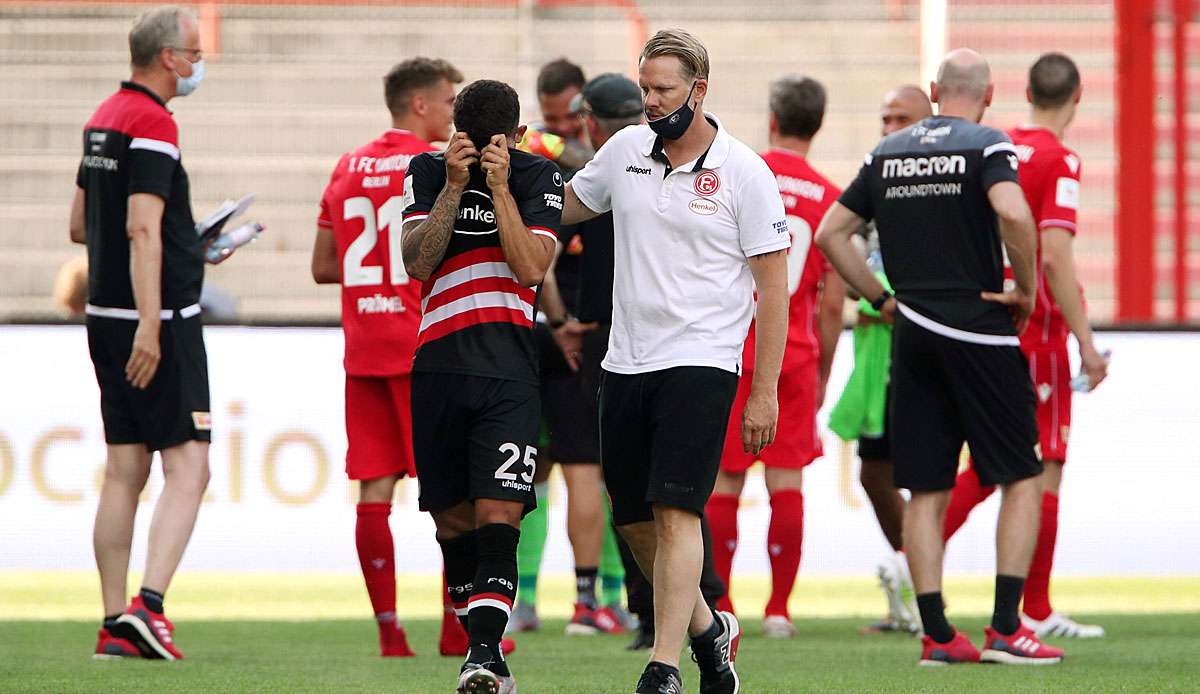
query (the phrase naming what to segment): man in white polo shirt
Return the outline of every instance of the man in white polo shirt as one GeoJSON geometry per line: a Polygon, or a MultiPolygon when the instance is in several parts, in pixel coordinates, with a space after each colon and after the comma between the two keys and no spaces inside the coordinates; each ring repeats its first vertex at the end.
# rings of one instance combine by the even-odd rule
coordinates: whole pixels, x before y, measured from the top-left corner
{"type": "Polygon", "coordinates": [[[754,290],[758,291],[756,365],[751,392],[741,417],[744,450],[757,454],[774,440],[778,410],[776,387],[786,340],[788,302],[786,253],[791,244],[782,202],[772,173],[754,151],[728,134],[715,116],[702,112],[710,63],[704,45],[683,30],[664,30],[652,37],[640,55],[640,79],[648,125],[626,127],[612,137],[566,188],[563,223],[576,223],[610,210],[614,213],[615,268],[613,324],[601,384],[601,454],[606,484],[612,499],[614,519],[654,586],[656,637],[650,660],[635,690],[640,693],[682,692],[678,665],[685,632],[699,667],[701,694],[736,694],[740,685],[731,660],[740,628],[732,614],[711,612],[698,589],[703,554],[700,518],[714,484],[741,365],[741,351],[755,307],[754,290]]]}

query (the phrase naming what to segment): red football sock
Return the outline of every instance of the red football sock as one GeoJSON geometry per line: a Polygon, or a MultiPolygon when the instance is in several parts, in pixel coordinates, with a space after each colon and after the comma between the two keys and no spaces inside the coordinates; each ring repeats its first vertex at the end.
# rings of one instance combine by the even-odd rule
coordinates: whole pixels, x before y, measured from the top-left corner
{"type": "Polygon", "coordinates": [[[706,506],[705,513],[707,517],[712,541],[713,567],[726,586],[725,595],[718,599],[716,606],[718,610],[734,612],[734,608],[730,598],[732,561],[738,545],[738,525],[737,517],[739,496],[727,494],[712,494],[706,506]]]}
{"type": "Polygon", "coordinates": [[[995,490],[995,486],[983,487],[975,470],[971,467],[957,476],[951,498],[946,513],[944,525],[944,539],[948,541],[965,522],[971,511],[980,503],[987,499],[995,490]]]}
{"type": "Polygon", "coordinates": [[[1059,497],[1049,492],[1042,494],[1041,522],[1035,550],[1025,585],[1023,610],[1026,615],[1038,620],[1045,620],[1052,612],[1049,594],[1050,581],[1057,534],[1059,497]]]}
{"type": "Polygon", "coordinates": [[[360,503],[357,507],[356,544],[362,572],[375,615],[394,620],[396,605],[396,586],[393,539],[388,520],[391,509],[391,503],[360,503]]]}
{"type": "Polygon", "coordinates": [[[771,495],[770,500],[772,510],[767,537],[768,551],[772,577],[772,591],[764,612],[765,616],[789,616],[787,604],[795,582],[800,562],[803,542],[804,498],[800,489],[782,489],[771,495]]]}

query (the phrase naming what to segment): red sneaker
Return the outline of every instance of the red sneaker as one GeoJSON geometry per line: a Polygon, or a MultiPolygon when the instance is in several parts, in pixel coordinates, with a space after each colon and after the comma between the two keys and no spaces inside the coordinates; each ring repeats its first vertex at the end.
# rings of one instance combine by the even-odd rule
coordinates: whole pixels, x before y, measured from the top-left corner
{"type": "Polygon", "coordinates": [[[594,611],[583,603],[576,603],[574,607],[574,616],[566,627],[565,632],[567,636],[585,636],[594,635],[601,632],[593,618],[594,611]]]}
{"type": "Polygon", "coordinates": [[[1011,635],[1003,635],[990,627],[985,628],[985,646],[981,658],[982,662],[1030,665],[1044,665],[1061,663],[1065,652],[1059,648],[1042,643],[1033,630],[1023,625],[1011,635]]]}
{"type": "Polygon", "coordinates": [[[98,660],[128,658],[140,658],[141,654],[137,648],[126,639],[113,636],[108,629],[102,628],[98,632],[98,641],[93,658],[98,660]]]}
{"type": "Polygon", "coordinates": [[[606,606],[598,608],[591,613],[591,619],[596,629],[605,634],[620,634],[625,633],[626,629],[622,623],[620,617],[610,608],[606,606]]]}
{"type": "MultiPolygon", "coordinates": [[[[439,645],[439,653],[444,656],[466,657],[469,647],[468,637],[457,617],[451,609],[444,613],[439,645]]],[[[503,654],[508,655],[516,649],[516,645],[512,638],[502,638],[501,645],[503,654]]]]}
{"type": "Polygon", "coordinates": [[[411,657],[416,655],[408,645],[406,633],[401,625],[393,618],[378,623],[381,657],[411,657]]]}
{"type": "Polygon", "coordinates": [[[121,615],[110,631],[115,636],[125,639],[134,645],[145,659],[183,660],[183,654],[178,650],[173,641],[174,625],[163,614],[153,612],[147,608],[140,596],[135,596],[125,613],[121,615]]]}
{"type": "Polygon", "coordinates": [[[928,635],[922,637],[923,650],[919,666],[941,666],[964,663],[976,663],[980,661],[980,653],[963,632],[956,632],[954,637],[950,642],[943,644],[937,642],[928,635]]]}

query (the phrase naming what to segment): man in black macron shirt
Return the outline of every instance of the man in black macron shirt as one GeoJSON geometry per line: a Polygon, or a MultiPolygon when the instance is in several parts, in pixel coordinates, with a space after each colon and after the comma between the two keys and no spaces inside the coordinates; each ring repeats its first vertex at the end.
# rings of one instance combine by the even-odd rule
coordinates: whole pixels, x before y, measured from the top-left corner
{"type": "Polygon", "coordinates": [[[987,63],[975,52],[960,48],[947,56],[930,91],[940,113],[885,138],[866,158],[858,176],[826,216],[818,232],[817,243],[848,282],[894,323],[891,430],[896,484],[913,492],[903,523],[904,541],[924,630],[922,665],[966,662],[1049,663],[1061,661],[1062,651],[1043,644],[1020,623],[1017,611],[1036,538],[1042,464],[1038,456],[1034,395],[1017,336],[1032,310],[1036,289],[1034,222],[1018,183],[1016,150],[1006,134],[978,124],[994,91],[987,63]],[[995,609],[982,654],[946,621],[941,591],[943,549],[942,526],[964,440],[968,443],[981,479],[1004,489],[998,529],[995,609]],[[884,264],[896,294],[885,291],[851,243],[850,236],[871,219],[877,224],[884,264]],[[1004,290],[1005,249],[1016,281],[1012,289],[1004,290]]]}
{"type": "Polygon", "coordinates": [[[419,508],[432,514],[443,553],[449,596],[468,633],[470,646],[458,680],[459,693],[508,694],[516,685],[499,646],[514,602],[517,578],[516,554],[521,516],[536,505],[534,486],[540,418],[538,358],[533,332],[536,292],[553,258],[562,208],[563,182],[559,168],[549,160],[514,149],[525,128],[518,128],[519,104],[516,92],[504,83],[482,79],[461,90],[453,106],[456,132],[444,153],[425,153],[413,159],[407,172],[402,254],[409,274],[422,281],[422,316],[413,368],[412,397],[414,458],[420,483],[419,508]]]}
{"type": "Polygon", "coordinates": [[[166,104],[170,99],[192,93],[204,73],[196,17],[178,7],[157,7],[140,14],[129,35],[132,77],[98,108],[85,127],[70,225],[71,240],[87,244],[89,260],[87,327],[90,352],[100,390],[107,454],[93,537],[105,615],[95,655],[101,658],[124,657],[175,660],[183,657],[173,640],[171,623],[163,614],[163,598],[189,540],[209,477],[208,450],[211,433],[208,378],[199,303],[203,276],[203,249],[195,231],[190,204],[188,178],[181,162],[177,126],[166,104]],[[142,590],[126,607],[126,585],[134,518],[155,451],[160,451],[165,482],[154,513],[142,590]]]}

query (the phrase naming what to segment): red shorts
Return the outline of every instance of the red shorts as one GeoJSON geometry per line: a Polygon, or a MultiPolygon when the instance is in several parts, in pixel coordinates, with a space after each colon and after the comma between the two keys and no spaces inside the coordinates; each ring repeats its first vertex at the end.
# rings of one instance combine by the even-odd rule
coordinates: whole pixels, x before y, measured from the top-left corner
{"type": "Polygon", "coordinates": [[[789,469],[800,469],[810,464],[823,454],[817,423],[816,393],[818,382],[817,361],[784,370],[781,374],[778,385],[779,415],[776,440],[757,456],[743,452],[741,425],[743,409],[750,392],[753,375],[751,371],[745,371],[739,381],[736,398],[731,411],[721,463],[721,470],[730,473],[743,473],[757,461],[761,460],[765,466],[789,469]]]}
{"type": "Polygon", "coordinates": [[[1037,422],[1042,460],[1064,462],[1066,458],[1071,420],[1072,392],[1070,385],[1071,375],[1067,346],[1063,345],[1040,347],[1025,351],[1037,401],[1037,422]]]}
{"type": "Polygon", "coordinates": [[[347,441],[346,472],[351,480],[368,480],[392,475],[415,476],[413,457],[410,395],[411,374],[389,377],[346,377],[345,406],[347,441]]]}

